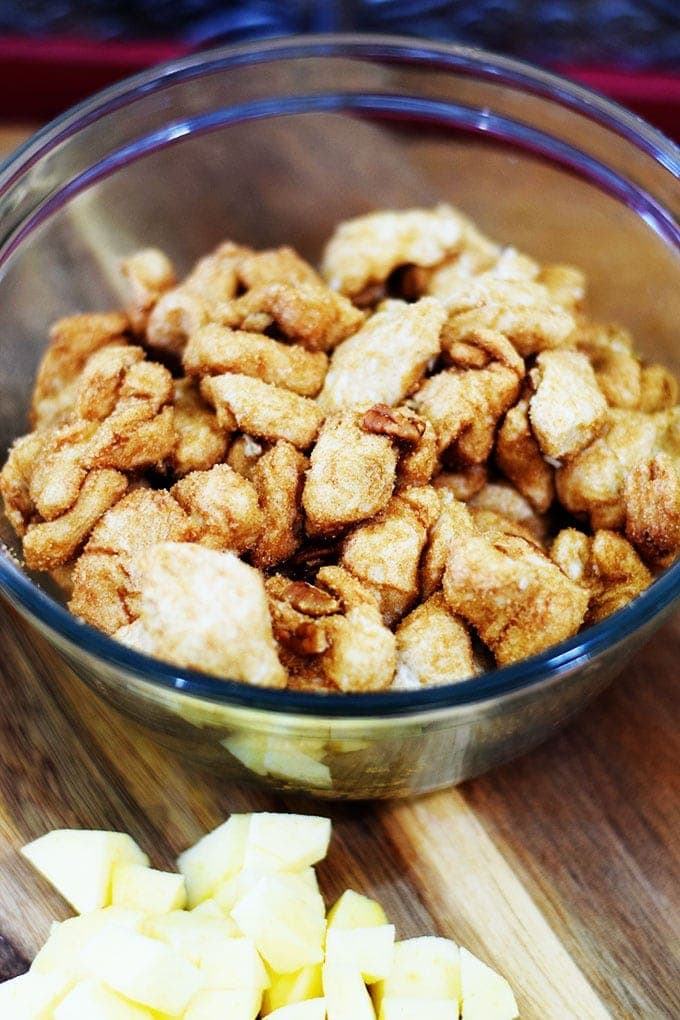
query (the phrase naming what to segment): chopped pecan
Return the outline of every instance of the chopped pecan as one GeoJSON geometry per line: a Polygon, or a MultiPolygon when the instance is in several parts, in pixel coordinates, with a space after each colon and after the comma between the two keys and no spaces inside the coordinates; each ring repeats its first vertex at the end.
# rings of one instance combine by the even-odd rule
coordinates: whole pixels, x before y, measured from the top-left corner
{"type": "Polygon", "coordinates": [[[362,422],[363,430],[370,433],[385,435],[395,440],[410,443],[416,443],[425,432],[426,422],[422,419],[408,417],[403,412],[394,409],[384,404],[376,404],[365,412],[362,422]]]}

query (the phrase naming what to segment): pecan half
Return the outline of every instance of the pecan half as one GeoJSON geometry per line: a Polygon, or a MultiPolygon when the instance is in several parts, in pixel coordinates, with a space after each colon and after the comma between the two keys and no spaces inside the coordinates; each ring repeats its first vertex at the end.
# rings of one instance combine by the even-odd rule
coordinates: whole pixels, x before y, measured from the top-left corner
{"type": "Polygon", "coordinates": [[[409,417],[405,414],[384,404],[376,404],[365,412],[362,422],[363,430],[370,433],[385,435],[398,441],[409,443],[416,443],[423,434],[426,426],[425,422],[414,417],[409,417]]]}

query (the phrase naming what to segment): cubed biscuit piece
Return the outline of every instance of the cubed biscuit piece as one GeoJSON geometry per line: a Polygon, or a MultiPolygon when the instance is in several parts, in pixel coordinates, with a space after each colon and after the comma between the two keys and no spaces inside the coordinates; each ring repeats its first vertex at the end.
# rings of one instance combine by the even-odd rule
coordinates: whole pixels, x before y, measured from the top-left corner
{"type": "Polygon", "coordinates": [[[452,614],[442,593],[437,593],[406,616],[396,630],[397,656],[397,667],[391,690],[413,690],[450,683],[473,676],[475,672],[470,634],[466,622],[452,614]]]}
{"type": "Polygon", "coordinates": [[[260,573],[229,552],[221,552],[190,543],[182,544],[169,542],[156,545],[144,555],[140,568],[142,577],[140,618],[156,654],[167,661],[222,677],[264,687],[285,687],[286,675],[277,655],[264,585],[260,573]]]}
{"type": "Polygon", "coordinates": [[[663,447],[667,434],[674,429],[675,416],[671,410],[650,415],[635,411],[611,408],[602,433],[585,449],[556,471],[555,479],[558,498],[568,511],[578,516],[587,516],[593,529],[624,529],[626,516],[624,490],[626,479],[637,463],[651,458],[663,447]]]}
{"type": "Polygon", "coordinates": [[[31,484],[36,465],[41,457],[45,441],[45,434],[37,431],[16,439],[9,451],[7,459],[0,472],[0,493],[2,497],[6,516],[16,533],[20,536],[24,535],[29,524],[40,522],[41,516],[37,510],[31,490],[31,484]]]}
{"type": "Polygon", "coordinates": [[[266,445],[245,434],[237,434],[233,439],[227,452],[226,463],[245,478],[251,480],[254,467],[265,451],[266,445]]]}
{"type": "Polygon", "coordinates": [[[321,351],[313,352],[295,344],[285,344],[261,334],[232,329],[214,323],[203,327],[190,337],[183,355],[183,363],[186,373],[193,376],[214,375],[232,372],[254,377],[304,396],[313,397],[318,394],[323,384],[328,364],[327,356],[321,351]]]}
{"type": "Polygon", "coordinates": [[[53,427],[63,423],[72,411],[75,397],[75,384],[88,358],[96,351],[110,343],[124,341],[130,328],[128,317],[121,312],[80,314],[59,320],[51,328],[49,345],[39,365],[32,401],[30,419],[33,428],[53,427]]]}
{"type": "Polygon", "coordinates": [[[573,338],[575,342],[577,350],[587,356],[593,369],[600,389],[610,406],[635,409],[640,408],[642,372],[640,360],[632,352],[632,337],[626,330],[614,325],[605,325],[580,319],[573,338]]]}
{"type": "Polygon", "coordinates": [[[88,542],[73,571],[73,591],[69,607],[73,613],[109,635],[133,621],[138,615],[141,584],[139,565],[142,554],[157,543],[168,541],[191,541],[193,532],[190,518],[167,491],[140,488],[129,492],[104,514],[92,531],[88,542]]]}
{"type": "Polygon", "coordinates": [[[208,470],[192,472],[172,487],[171,494],[191,518],[194,540],[207,547],[242,553],[252,548],[262,533],[264,521],[263,514],[259,507],[257,492],[252,484],[226,464],[219,464],[208,470]]]}
{"type": "Polygon", "coordinates": [[[384,282],[396,267],[411,264],[424,267],[435,266],[462,246],[467,220],[448,205],[441,204],[433,209],[415,209],[400,211],[379,211],[340,223],[324,250],[322,272],[330,286],[351,296],[358,295],[369,285],[384,282]]]}
{"type": "Polygon", "coordinates": [[[585,623],[592,625],[626,605],[652,583],[652,576],[630,543],[620,534],[606,530],[596,531],[594,536],[589,536],[572,527],[561,531],[554,540],[550,556],[569,578],[590,590],[590,601],[585,623]]]}
{"type": "Polygon", "coordinates": [[[537,281],[547,288],[552,300],[563,307],[573,312],[579,310],[585,298],[587,281],[584,273],[576,267],[566,264],[555,263],[542,266],[537,276],[537,281]]]}
{"type": "Polygon", "coordinates": [[[665,453],[658,453],[654,458],[640,461],[627,476],[624,489],[624,498],[626,518],[625,525],[626,535],[646,562],[656,568],[667,568],[677,557],[680,550],[680,458],[673,458],[665,453]]]}
{"type": "Polygon", "coordinates": [[[440,455],[447,451],[460,465],[482,464],[488,459],[494,444],[497,421],[515,401],[520,390],[520,380],[515,371],[495,361],[488,368],[462,370],[455,368],[442,372],[426,380],[413,399],[415,409],[432,422],[437,436],[440,455]]]}
{"type": "Polygon", "coordinates": [[[445,470],[438,473],[432,482],[436,489],[448,489],[456,499],[466,502],[472,498],[486,484],[488,477],[488,471],[485,465],[471,465],[456,471],[445,470]]]}
{"type": "Polygon", "coordinates": [[[540,353],[530,376],[536,393],[530,398],[529,413],[532,430],[544,455],[557,459],[570,458],[585,448],[604,427],[607,417],[607,403],[598,385],[592,368],[586,356],[573,350],[557,350],[540,353]]]}
{"type": "Polygon", "coordinates": [[[239,281],[237,271],[242,258],[250,254],[250,250],[228,241],[223,243],[213,252],[198,261],[189,274],[178,286],[164,292],[151,310],[146,329],[146,339],[151,347],[167,351],[180,356],[188,338],[192,333],[210,321],[219,320],[220,310],[232,300],[238,289],[239,281]]]}
{"type": "Polygon", "coordinates": [[[174,429],[177,437],[172,456],[172,469],[176,475],[181,476],[197,470],[207,470],[224,459],[228,445],[228,435],[220,425],[214,412],[203,400],[200,394],[189,379],[176,379],[174,385],[174,429]]]}
{"type": "Polygon", "coordinates": [[[473,537],[452,548],[446,566],[443,583],[444,594],[452,610],[474,627],[484,643],[491,649],[500,667],[537,653],[577,632],[585,617],[589,599],[588,591],[570,580],[551,560],[522,538],[508,536],[491,541],[485,537],[473,537]]]}
{"type": "Polygon", "coordinates": [[[308,448],[314,440],[323,419],[323,414],[314,401],[261,381],[241,374],[227,374],[203,379],[201,386],[202,395],[215,407],[218,420],[225,429],[237,428],[252,435],[272,441],[286,440],[302,450],[308,448]]]}
{"type": "Polygon", "coordinates": [[[373,516],[386,506],[394,490],[397,456],[392,443],[387,436],[366,433],[361,426],[361,416],[349,412],[331,416],[325,421],[311,455],[311,466],[305,481],[302,500],[307,517],[307,532],[312,535],[336,533],[351,525],[373,516]]]}
{"type": "Polygon", "coordinates": [[[445,293],[438,289],[433,292],[449,310],[461,338],[472,337],[484,330],[500,333],[510,341],[522,357],[561,346],[569,340],[575,327],[574,314],[555,302],[545,286],[533,280],[504,279],[489,272],[472,278],[461,276],[454,286],[449,285],[445,293]]]}
{"type": "Polygon", "coordinates": [[[129,286],[129,297],[127,310],[132,326],[137,333],[143,333],[146,328],[150,312],[162,295],[176,285],[176,279],[173,265],[169,258],[160,249],[148,248],[134,253],[121,261],[121,271],[129,286]]]}
{"type": "Polygon", "coordinates": [[[74,415],[85,420],[102,421],[113,412],[120,397],[121,387],[130,369],[146,357],[142,348],[136,345],[112,342],[89,357],[78,379],[74,404],[74,415]]]}
{"type": "Polygon", "coordinates": [[[678,398],[678,380],[664,367],[656,363],[642,367],[641,376],[640,410],[647,413],[652,413],[673,407],[676,403],[678,398]]]}
{"type": "Polygon", "coordinates": [[[480,509],[493,512],[505,518],[516,525],[525,532],[527,538],[540,546],[544,545],[548,538],[550,522],[543,514],[537,512],[525,496],[509,482],[500,481],[487,483],[472,498],[468,504],[471,510],[480,509]]]}
{"type": "Polygon", "coordinates": [[[436,490],[439,498],[440,508],[439,515],[430,528],[427,543],[421,563],[420,574],[420,586],[423,598],[428,599],[441,585],[447,560],[451,549],[466,541],[476,531],[471,515],[465,504],[457,499],[452,491],[444,488],[436,490]]]}
{"type": "Polygon", "coordinates": [[[312,284],[323,285],[323,281],[314,268],[296,253],[294,249],[288,246],[282,246],[275,249],[265,249],[244,256],[238,265],[238,275],[240,283],[248,289],[275,282],[291,284],[312,284]]]}
{"type": "Polygon", "coordinates": [[[283,335],[311,351],[328,351],[357,330],[364,320],[364,314],[345,297],[322,284],[306,282],[293,284],[274,282],[254,287],[222,309],[220,319],[223,325],[262,332],[274,323],[283,335]]]}
{"type": "Polygon", "coordinates": [[[340,563],[376,595],[385,622],[389,625],[400,619],[413,603],[418,595],[418,572],[421,554],[427,537],[427,530],[415,509],[408,501],[397,496],[392,498],[385,509],[372,520],[355,528],[344,541],[340,563]]]}
{"type": "Polygon", "coordinates": [[[27,566],[35,570],[49,571],[70,561],[80,549],[98,520],[123,494],[127,488],[128,482],[124,475],[116,471],[103,469],[90,471],[85,480],[73,505],[61,515],[51,520],[29,526],[23,540],[23,551],[27,566]]]}
{"type": "Polygon", "coordinates": [[[257,493],[263,521],[263,528],[260,538],[252,552],[252,560],[255,566],[267,569],[290,558],[297,550],[303,535],[303,518],[301,502],[305,472],[309,463],[306,457],[288,443],[281,441],[261,456],[253,468],[251,476],[253,485],[257,493]]]}
{"type": "Polygon", "coordinates": [[[546,513],[552,504],[555,496],[554,469],[545,461],[540,447],[533,433],[529,419],[529,400],[524,398],[508,410],[496,437],[495,457],[498,467],[540,514],[546,513]]]}
{"type": "Polygon", "coordinates": [[[394,300],[388,302],[365,322],[360,330],[337,347],[333,353],[328,373],[318,401],[324,411],[329,412],[356,407],[367,408],[374,404],[396,405],[412,392],[421,381],[431,360],[438,355],[440,348],[439,336],[446,318],[446,311],[434,298],[424,298],[413,304],[394,300]]]}
{"type": "Polygon", "coordinates": [[[380,611],[367,605],[349,609],[345,615],[329,617],[326,630],[331,645],[321,658],[323,674],[335,687],[345,692],[366,692],[386,689],[392,682],[396,667],[395,635],[384,625],[380,611]]]}

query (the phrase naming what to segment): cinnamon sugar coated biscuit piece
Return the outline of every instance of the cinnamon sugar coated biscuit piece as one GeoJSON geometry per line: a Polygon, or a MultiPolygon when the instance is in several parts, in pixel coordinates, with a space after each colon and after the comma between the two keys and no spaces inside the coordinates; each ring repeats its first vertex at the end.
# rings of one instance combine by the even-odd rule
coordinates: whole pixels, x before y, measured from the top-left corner
{"type": "Polygon", "coordinates": [[[368,433],[361,428],[361,416],[350,412],[326,418],[313,450],[302,496],[302,502],[307,518],[307,530],[310,535],[336,532],[373,516],[386,506],[394,488],[397,458],[392,442],[387,436],[368,433]]]}
{"type": "Polygon", "coordinates": [[[166,542],[153,546],[144,556],[139,566],[141,578],[140,621],[158,655],[170,662],[263,687],[284,687],[287,675],[277,656],[263,581],[260,574],[232,553],[217,551],[193,544],[166,542]]]}
{"type": "Polygon", "coordinates": [[[234,426],[256,437],[272,441],[286,440],[302,450],[306,449],[313,443],[323,419],[323,414],[315,403],[307,398],[247,376],[236,374],[227,374],[203,379],[200,391],[216,409],[218,421],[226,428],[230,428],[232,421],[234,426]]]}
{"type": "Polygon", "coordinates": [[[93,529],[83,553],[76,562],[73,573],[73,591],[69,605],[72,612],[92,625],[112,635],[119,627],[134,621],[138,617],[141,582],[139,567],[142,553],[160,542],[169,541],[190,541],[194,536],[193,522],[169,492],[141,488],[129,492],[104,514],[93,529]]]}
{"type": "Polygon", "coordinates": [[[452,613],[442,593],[437,593],[417,607],[401,621],[396,631],[397,653],[397,667],[391,690],[417,690],[425,686],[437,686],[474,676],[475,670],[470,635],[466,624],[452,613]]]}
{"type": "Polygon", "coordinates": [[[74,315],[54,323],[37,375],[30,413],[32,431],[14,442],[0,471],[0,495],[29,569],[49,572],[75,615],[134,649],[226,678],[323,694],[412,689],[455,682],[541,651],[624,607],[680,556],[680,412],[677,381],[668,369],[640,358],[627,328],[592,320],[586,302],[587,280],[578,267],[537,258],[485,236],[464,214],[444,204],[429,209],[381,210],[340,223],[326,245],[319,270],[286,245],[259,251],[228,239],[179,275],[166,253],[152,247],[132,253],[120,263],[128,294],[125,310],[74,315]]]}
{"type": "Polygon", "coordinates": [[[423,377],[430,361],[440,352],[439,336],[447,314],[435,299],[424,298],[412,305],[397,301],[389,301],[367,320],[358,332],[338,346],[333,353],[323,389],[318,398],[319,405],[327,413],[357,407],[365,408],[377,403],[396,405],[414,390],[423,377]]]}

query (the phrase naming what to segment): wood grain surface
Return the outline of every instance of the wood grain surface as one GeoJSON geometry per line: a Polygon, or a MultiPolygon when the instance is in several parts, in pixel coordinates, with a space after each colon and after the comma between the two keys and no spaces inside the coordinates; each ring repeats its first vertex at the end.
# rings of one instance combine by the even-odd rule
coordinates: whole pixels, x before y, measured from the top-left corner
{"type": "MultiPolygon", "coordinates": [[[[677,689],[680,655],[680,619],[669,623],[613,686],[558,736],[526,757],[458,787],[412,801],[343,805],[286,799],[197,773],[91,694],[51,649],[6,606],[0,603],[0,979],[22,972],[46,935],[51,920],[69,915],[63,902],[17,853],[21,844],[56,826],[93,827],[126,830],[150,853],[155,866],[171,866],[177,854],[234,810],[320,810],[334,818],[334,838],[328,858],[318,872],[328,901],[348,885],[380,898],[402,937],[438,932],[456,939],[507,975],[516,991],[523,1020],[680,1017],[680,716],[677,689]]],[[[22,131],[0,132],[0,150],[18,142],[22,131]]]]}

